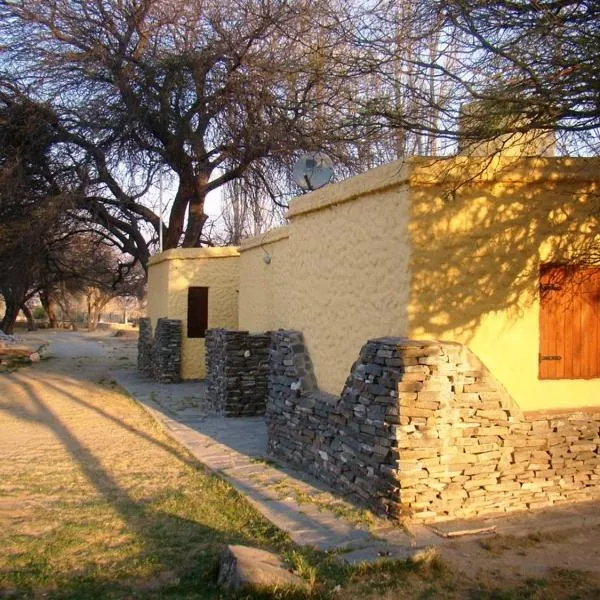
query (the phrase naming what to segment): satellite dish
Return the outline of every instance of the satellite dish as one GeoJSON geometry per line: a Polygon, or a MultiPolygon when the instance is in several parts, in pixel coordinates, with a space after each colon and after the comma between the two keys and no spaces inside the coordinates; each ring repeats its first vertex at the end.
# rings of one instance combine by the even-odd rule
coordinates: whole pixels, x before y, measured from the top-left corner
{"type": "Polygon", "coordinates": [[[333,176],[333,164],[330,158],[324,153],[316,152],[302,155],[295,164],[293,170],[293,175],[294,179],[301,189],[305,191],[311,191],[319,188],[329,183],[333,176]]]}

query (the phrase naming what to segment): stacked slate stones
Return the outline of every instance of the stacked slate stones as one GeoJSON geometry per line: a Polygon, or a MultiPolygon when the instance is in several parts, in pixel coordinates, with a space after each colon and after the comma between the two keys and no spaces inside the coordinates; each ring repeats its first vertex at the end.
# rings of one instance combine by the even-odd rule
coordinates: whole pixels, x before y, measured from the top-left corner
{"type": "Polygon", "coordinates": [[[560,503],[600,499],[600,411],[533,413],[524,416],[500,384],[465,346],[458,344],[381,337],[365,344],[339,399],[301,389],[289,355],[292,341],[278,340],[284,351],[273,351],[273,373],[280,373],[272,382],[267,409],[270,452],[324,479],[335,488],[389,515],[410,515],[414,520],[435,521],[541,508],[560,503]]]}
{"type": "Polygon", "coordinates": [[[228,417],[255,416],[264,415],[267,395],[269,364],[269,347],[272,339],[269,333],[252,335],[245,331],[236,331],[220,329],[211,329],[206,332],[206,357],[208,396],[214,409],[228,417]]]}
{"type": "Polygon", "coordinates": [[[182,324],[181,320],[160,318],[157,323],[153,352],[153,375],[155,380],[161,383],[175,383],[180,381],[181,361],[182,331],[182,324]]]}
{"type": "Polygon", "coordinates": [[[147,375],[153,375],[153,339],[151,321],[149,318],[139,318],[139,325],[137,367],[140,372],[147,375]]]}
{"type": "MultiPolygon", "coordinates": [[[[427,522],[540,508],[559,503],[600,499],[600,410],[523,414],[499,383],[464,345],[390,337],[371,340],[363,347],[339,398],[318,391],[301,333],[280,330],[272,334],[266,416],[270,453],[313,474],[353,500],[393,517],[407,515],[427,522]]],[[[244,390],[252,388],[252,377],[264,391],[265,368],[254,371],[242,360],[250,348],[246,332],[215,332],[216,339],[209,343],[217,362],[209,364],[212,390],[225,405],[233,397],[232,405],[238,410],[244,390]]],[[[259,347],[265,349],[269,336],[264,335],[259,347]]]]}
{"type": "Polygon", "coordinates": [[[225,362],[223,355],[224,350],[223,337],[224,329],[217,328],[205,330],[205,356],[206,374],[207,396],[213,410],[218,413],[222,413],[223,401],[225,385],[222,384],[224,377],[223,369],[225,362]]]}
{"type": "Polygon", "coordinates": [[[270,371],[270,389],[285,390],[289,393],[290,386],[296,391],[311,392],[317,387],[311,360],[306,349],[302,333],[295,331],[282,329],[271,333],[272,343],[269,357],[270,371]]]}
{"type": "Polygon", "coordinates": [[[139,322],[138,350],[137,367],[140,372],[151,377],[155,380],[162,383],[175,383],[180,381],[182,334],[182,322],[179,320],[162,318],[158,319],[155,336],[152,335],[151,319],[142,317],[139,322]]]}
{"type": "Polygon", "coordinates": [[[376,342],[370,342],[365,346],[348,379],[341,398],[317,391],[312,373],[307,372],[310,365],[300,332],[279,331],[274,335],[271,353],[271,375],[266,415],[270,452],[283,460],[308,471],[358,503],[370,506],[378,512],[393,516],[399,515],[399,485],[397,479],[397,464],[399,457],[394,430],[386,423],[386,414],[397,412],[396,388],[399,374],[398,361],[386,347],[376,342]]]}
{"type": "Polygon", "coordinates": [[[398,438],[401,457],[399,476],[402,492],[402,506],[416,519],[431,521],[488,515],[543,508],[558,503],[600,499],[600,412],[530,413],[524,416],[500,384],[466,347],[455,344],[431,342],[419,348],[399,346],[405,361],[424,369],[423,376],[416,378],[413,392],[399,392],[398,438]]]}

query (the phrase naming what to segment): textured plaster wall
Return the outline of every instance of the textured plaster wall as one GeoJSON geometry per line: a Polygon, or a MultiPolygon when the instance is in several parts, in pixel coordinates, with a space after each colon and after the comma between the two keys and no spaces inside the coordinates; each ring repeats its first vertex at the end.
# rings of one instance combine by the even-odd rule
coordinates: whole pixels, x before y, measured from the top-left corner
{"type": "MultiPolygon", "coordinates": [[[[600,380],[538,381],[539,323],[538,275],[540,262],[570,260],[596,239],[594,214],[600,163],[594,160],[555,158],[533,159],[460,157],[451,159],[399,161],[295,199],[290,206],[288,226],[243,243],[239,260],[236,249],[171,250],[151,260],[149,311],[154,325],[157,317],[181,318],[186,326],[188,285],[209,285],[209,327],[236,328],[239,288],[239,326],[252,332],[289,327],[303,332],[321,390],[339,395],[355,358],[366,339],[383,336],[409,336],[414,339],[438,339],[462,342],[478,355],[525,411],[600,404],[600,380]],[[267,265],[262,258],[268,254],[272,261],[267,265]]],[[[204,342],[184,339],[183,377],[204,377],[204,342]]]]}
{"type": "Polygon", "coordinates": [[[411,337],[419,339],[442,339],[463,342],[482,360],[524,410],[568,408],[600,404],[600,383],[599,379],[539,381],[538,375],[539,333],[539,305],[538,282],[540,262],[571,260],[593,240],[597,165],[584,160],[558,159],[503,160],[484,163],[466,159],[451,162],[441,161],[415,169],[412,178],[411,233],[413,282],[409,312],[411,337]],[[469,181],[467,185],[456,187],[462,181],[469,181]]]}
{"type": "Polygon", "coordinates": [[[147,311],[148,316],[151,320],[152,331],[155,332],[158,318],[165,317],[168,315],[169,279],[168,274],[168,261],[154,263],[155,257],[150,260],[148,272],[148,289],[147,296],[148,300],[147,311]]]}
{"type": "Polygon", "coordinates": [[[267,234],[248,240],[242,244],[240,262],[239,322],[241,329],[258,332],[287,327],[288,319],[290,281],[292,276],[290,266],[289,228],[284,227],[271,231],[267,234]],[[264,258],[270,256],[270,263],[266,264],[264,258]]]}
{"type": "Polygon", "coordinates": [[[389,335],[405,335],[407,331],[407,309],[409,294],[408,189],[405,185],[407,169],[400,161],[297,199],[293,202],[289,214],[291,220],[289,244],[289,310],[286,326],[302,332],[312,359],[318,384],[321,390],[335,394],[340,394],[351,367],[365,341],[370,338],[389,335]]]}
{"type": "MultiPolygon", "coordinates": [[[[181,375],[183,379],[205,378],[205,339],[187,339],[187,289],[191,286],[205,286],[209,288],[208,305],[208,328],[221,328],[238,329],[239,253],[236,248],[203,248],[201,249],[173,249],[154,257],[150,264],[149,283],[149,297],[155,294],[150,273],[166,264],[168,272],[167,314],[158,316],[167,316],[171,319],[180,319],[183,324],[182,355],[181,375]]],[[[155,281],[165,281],[163,276],[155,281]]]]}

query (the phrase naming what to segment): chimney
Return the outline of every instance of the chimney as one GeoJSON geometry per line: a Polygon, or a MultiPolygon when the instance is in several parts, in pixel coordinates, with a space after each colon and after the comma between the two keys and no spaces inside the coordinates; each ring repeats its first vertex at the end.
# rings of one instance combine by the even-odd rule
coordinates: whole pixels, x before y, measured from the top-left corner
{"type": "Polygon", "coordinates": [[[479,101],[462,104],[459,115],[459,130],[458,151],[459,155],[479,157],[497,155],[515,157],[553,157],[556,153],[556,139],[553,131],[537,129],[526,129],[527,119],[516,112],[511,112],[511,106],[501,106],[496,103],[479,101]]]}

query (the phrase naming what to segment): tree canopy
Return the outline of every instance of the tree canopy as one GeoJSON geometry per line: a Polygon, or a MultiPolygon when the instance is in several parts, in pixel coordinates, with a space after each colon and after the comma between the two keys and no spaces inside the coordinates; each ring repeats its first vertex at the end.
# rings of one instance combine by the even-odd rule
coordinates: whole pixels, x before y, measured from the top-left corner
{"type": "Polygon", "coordinates": [[[148,225],[156,236],[160,218],[143,199],[157,170],[166,167],[176,175],[177,189],[165,233],[165,247],[202,245],[206,195],[262,164],[262,169],[287,161],[299,151],[326,148],[346,162],[351,160],[350,143],[359,138],[358,129],[345,119],[346,107],[337,100],[349,79],[338,77],[335,86],[330,79],[343,63],[343,56],[337,56],[344,44],[326,24],[328,16],[319,2],[262,0],[215,2],[88,0],[13,0],[0,3],[10,71],[27,74],[19,77],[21,84],[35,90],[35,97],[50,102],[60,117],[62,140],[80,163],[85,164],[88,181],[84,208],[116,237],[124,250],[138,255],[144,264],[149,256],[143,229],[148,225]]]}
{"type": "MultiPolygon", "coordinates": [[[[205,201],[208,193],[221,189],[234,205],[260,206],[267,199],[284,205],[290,163],[303,151],[324,150],[335,158],[339,172],[352,173],[410,154],[438,155],[455,151],[460,139],[474,141],[535,130],[558,133],[563,151],[598,154],[599,6],[591,0],[415,0],[377,0],[366,4],[333,0],[205,0],[0,0],[0,34],[4,50],[0,79],[9,82],[36,115],[46,115],[52,144],[44,159],[62,163],[60,178],[69,178],[71,216],[146,265],[162,223],[151,197],[159,172],[168,171],[177,189],[164,226],[165,248],[211,244],[206,227],[205,201]],[[465,113],[465,103],[477,108],[465,113]]],[[[10,199],[0,210],[10,210],[10,199]]]]}
{"type": "Polygon", "coordinates": [[[11,331],[18,312],[32,296],[40,291],[48,301],[60,286],[103,289],[109,288],[117,293],[131,289],[133,263],[116,258],[114,247],[98,227],[92,228],[86,220],[81,221],[79,205],[85,194],[80,174],[55,145],[60,136],[60,130],[55,113],[47,106],[31,101],[14,88],[6,86],[0,89],[0,291],[6,303],[6,311],[0,326],[5,331],[11,331]]]}
{"type": "Polygon", "coordinates": [[[362,109],[384,127],[420,133],[441,149],[445,142],[451,152],[459,140],[489,140],[499,136],[533,131],[554,132],[562,144],[561,151],[588,155],[598,153],[600,118],[599,87],[600,5],[593,0],[537,0],[530,2],[515,0],[420,0],[416,2],[376,2],[375,23],[366,36],[357,24],[352,29],[353,44],[364,49],[359,59],[370,76],[382,82],[382,93],[364,98],[362,109]],[[464,106],[476,106],[477,119],[465,119],[464,106]]]}

